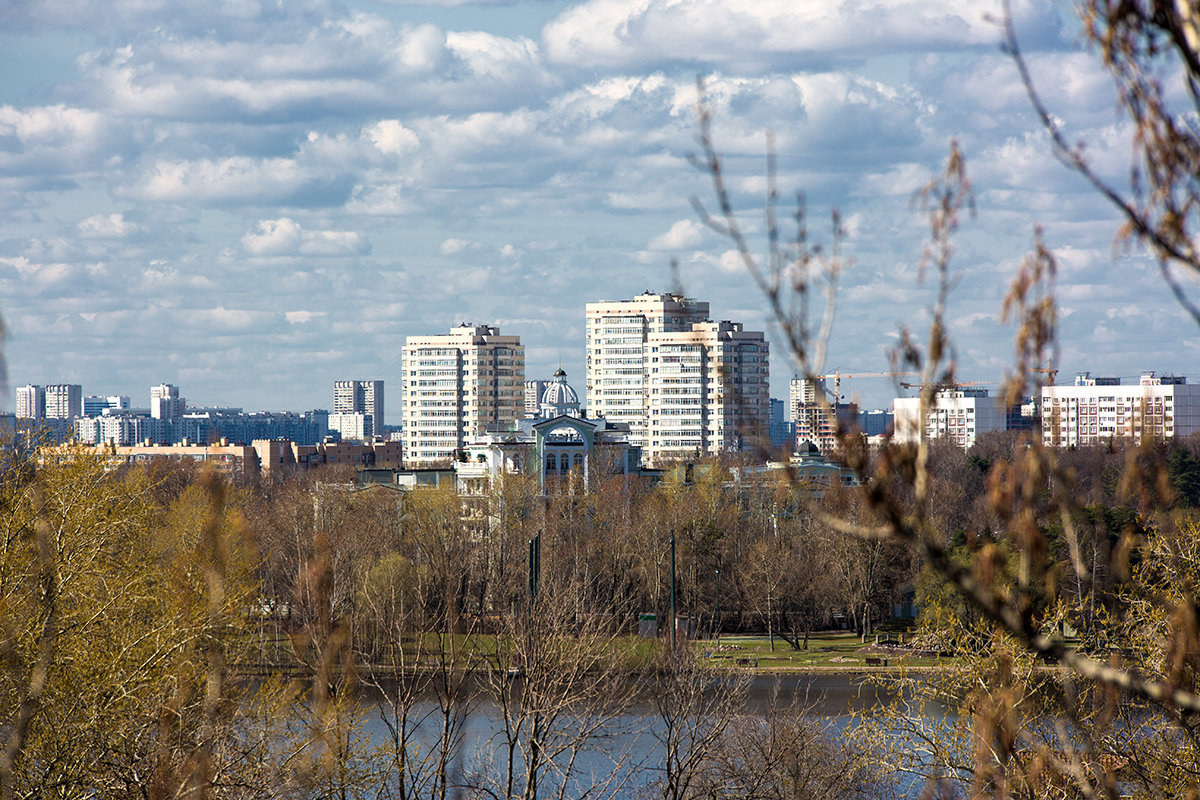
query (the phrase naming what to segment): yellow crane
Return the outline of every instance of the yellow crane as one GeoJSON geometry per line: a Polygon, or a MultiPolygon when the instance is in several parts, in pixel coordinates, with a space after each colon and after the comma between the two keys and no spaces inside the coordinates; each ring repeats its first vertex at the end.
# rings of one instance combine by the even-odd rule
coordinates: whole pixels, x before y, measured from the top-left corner
{"type": "Polygon", "coordinates": [[[840,386],[841,377],[850,378],[885,377],[903,377],[916,375],[917,373],[910,371],[886,372],[856,372],[840,373],[840,368],[835,368],[834,373],[827,374],[820,376],[823,379],[834,378],[834,389],[835,403],[841,400],[840,386]]]}

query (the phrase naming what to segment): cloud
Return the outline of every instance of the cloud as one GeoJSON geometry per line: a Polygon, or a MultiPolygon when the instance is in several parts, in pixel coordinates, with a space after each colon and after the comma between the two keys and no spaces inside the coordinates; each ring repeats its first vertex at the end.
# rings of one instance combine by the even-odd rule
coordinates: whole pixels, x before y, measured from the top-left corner
{"type": "Polygon", "coordinates": [[[679,220],[672,225],[669,231],[653,238],[648,245],[649,249],[671,251],[694,247],[701,243],[703,236],[703,227],[697,222],[693,220],[679,220]]]}
{"type": "Polygon", "coordinates": [[[139,234],[145,231],[144,226],[128,222],[121,213],[114,213],[107,215],[94,215],[78,222],[76,227],[79,236],[86,239],[122,239],[139,234]]]}
{"type": "Polygon", "coordinates": [[[261,220],[252,231],[248,231],[241,239],[242,250],[251,256],[311,256],[344,257],[367,255],[371,250],[371,245],[365,236],[358,232],[330,230],[307,230],[290,217],[271,220],[261,220]]]}
{"type": "Polygon", "coordinates": [[[298,310],[294,311],[287,311],[284,315],[287,322],[294,325],[304,324],[327,316],[327,312],[317,312],[305,310],[298,310]]]}
{"type": "MultiPolygon", "coordinates": [[[[866,52],[874,54],[996,44],[1000,36],[996,26],[983,18],[987,12],[998,12],[998,7],[945,0],[879,0],[869,3],[829,3],[810,0],[589,0],[566,10],[543,28],[543,42],[550,61],[587,67],[632,68],[674,60],[690,63],[795,65],[839,54],[861,59],[866,52]]],[[[1029,3],[1018,3],[1018,11],[1023,17],[1029,3]]]]}

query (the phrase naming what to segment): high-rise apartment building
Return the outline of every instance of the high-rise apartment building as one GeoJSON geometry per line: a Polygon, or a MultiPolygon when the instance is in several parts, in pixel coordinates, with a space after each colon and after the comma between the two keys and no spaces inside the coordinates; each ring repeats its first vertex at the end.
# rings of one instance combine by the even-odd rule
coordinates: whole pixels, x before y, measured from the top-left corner
{"type": "Polygon", "coordinates": [[[1115,439],[1128,439],[1138,444],[1145,439],[1168,439],[1200,433],[1200,385],[1188,384],[1183,376],[1156,376],[1154,372],[1143,372],[1137,384],[1123,385],[1118,377],[1093,377],[1088,373],[1079,373],[1073,386],[1044,386],[1041,393],[1042,440],[1047,446],[1064,447],[1103,443],[1115,439]]]}
{"type": "Polygon", "coordinates": [[[799,448],[805,441],[815,445],[822,454],[831,454],[837,447],[837,420],[841,420],[844,428],[851,427],[857,415],[857,405],[840,403],[828,387],[824,378],[810,379],[797,376],[791,380],[789,390],[789,416],[795,427],[795,440],[799,448]]]}
{"type": "Polygon", "coordinates": [[[464,323],[451,329],[449,334],[408,338],[404,349],[402,414],[404,456],[407,463],[429,463],[449,460],[464,447],[467,439],[484,433],[488,425],[514,422],[524,414],[524,349],[518,336],[501,335],[497,327],[464,323]]]}
{"type": "Polygon", "coordinates": [[[537,379],[533,380],[526,380],[524,386],[524,416],[528,419],[538,418],[540,414],[541,399],[545,391],[550,385],[550,381],[542,379],[537,379]]]}
{"type": "Polygon", "coordinates": [[[45,409],[44,416],[48,419],[74,419],[83,415],[82,386],[77,384],[50,384],[45,387],[44,394],[45,409]]]}
{"type": "Polygon", "coordinates": [[[377,432],[381,432],[384,425],[384,380],[339,380],[334,382],[334,391],[333,414],[349,414],[360,413],[372,416],[373,429],[377,432]]]}
{"type": "Polygon", "coordinates": [[[42,419],[45,411],[45,393],[43,387],[29,384],[16,389],[15,417],[19,419],[42,419]]]}
{"type": "Polygon", "coordinates": [[[646,293],[631,300],[587,304],[587,393],[589,414],[630,426],[630,443],[641,448],[647,462],[742,450],[769,432],[769,347],[762,332],[745,331],[741,323],[708,321],[709,304],[679,295],[646,293]]]}
{"type": "Polygon", "coordinates": [[[647,292],[630,300],[593,302],[586,305],[586,361],[585,394],[588,413],[592,416],[602,416],[611,422],[628,424],[630,428],[630,444],[644,447],[647,434],[648,409],[647,380],[649,369],[647,339],[651,333],[689,332],[693,324],[705,320],[709,314],[709,304],[677,294],[647,292]]]}
{"type": "Polygon", "coordinates": [[[737,452],[769,444],[769,347],[762,332],[745,331],[741,322],[694,322],[689,331],[652,333],[647,336],[646,404],[648,413],[644,451],[650,461],[737,452]]]}
{"type": "Polygon", "coordinates": [[[186,398],[180,397],[178,387],[166,383],[151,387],[150,394],[150,405],[151,417],[155,419],[170,420],[182,416],[186,410],[186,398]]]}

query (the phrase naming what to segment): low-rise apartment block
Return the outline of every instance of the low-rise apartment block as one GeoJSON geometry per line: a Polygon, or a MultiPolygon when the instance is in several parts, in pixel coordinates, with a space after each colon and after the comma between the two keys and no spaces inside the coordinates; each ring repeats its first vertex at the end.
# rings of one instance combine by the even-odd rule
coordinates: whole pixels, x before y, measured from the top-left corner
{"type": "Polygon", "coordinates": [[[1154,372],[1143,372],[1137,384],[1123,384],[1117,377],[1094,377],[1089,373],[1078,374],[1073,386],[1044,386],[1041,395],[1042,441],[1052,447],[1069,447],[1103,443],[1116,439],[1126,439],[1138,444],[1147,438],[1172,439],[1200,433],[1200,384],[1188,384],[1183,376],[1156,376],[1154,372]]]}

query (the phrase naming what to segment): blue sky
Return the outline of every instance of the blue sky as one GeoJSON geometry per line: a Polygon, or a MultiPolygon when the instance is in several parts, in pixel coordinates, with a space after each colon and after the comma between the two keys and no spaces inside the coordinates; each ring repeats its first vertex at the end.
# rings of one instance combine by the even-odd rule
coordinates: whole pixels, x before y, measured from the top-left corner
{"type": "MultiPolygon", "coordinates": [[[[966,154],[978,208],[957,241],[949,316],[962,379],[996,379],[1011,360],[1012,331],[998,322],[999,303],[1038,223],[1060,259],[1061,381],[1080,369],[1128,376],[1146,368],[1200,375],[1199,338],[1143,254],[1114,249],[1113,211],[1054,160],[999,38],[988,2],[941,0],[584,0],[580,2],[419,3],[235,0],[201,4],[158,0],[14,2],[0,10],[0,311],[6,320],[9,384],[76,382],[89,394],[124,393],[145,404],[151,383],[176,382],[189,400],[264,409],[329,407],[335,378],[385,379],[389,422],[398,422],[403,337],[444,331],[460,320],[496,324],[527,344],[527,377],[547,377],[560,361],[582,393],[584,303],[672,288],[671,259],[687,292],[711,302],[713,316],[768,330],[765,306],[719,236],[698,224],[688,198],[710,192],[686,158],[695,148],[695,78],[705,74],[735,200],[746,228],[760,241],[764,131],[775,131],[784,193],[804,191],[813,238],[826,241],[831,208],[846,219],[848,258],[827,369],[883,371],[900,325],[920,326],[933,295],[917,278],[926,225],[911,200],[957,138],[966,154]]],[[[1016,0],[1016,23],[1048,103],[1105,174],[1120,182],[1129,170],[1128,130],[1115,112],[1111,84],[1079,45],[1069,7],[1016,0]]],[[[885,405],[894,392],[887,381],[843,382],[868,405],[885,405]]],[[[773,394],[783,398],[792,367],[778,345],[772,359],[773,394]]]]}

